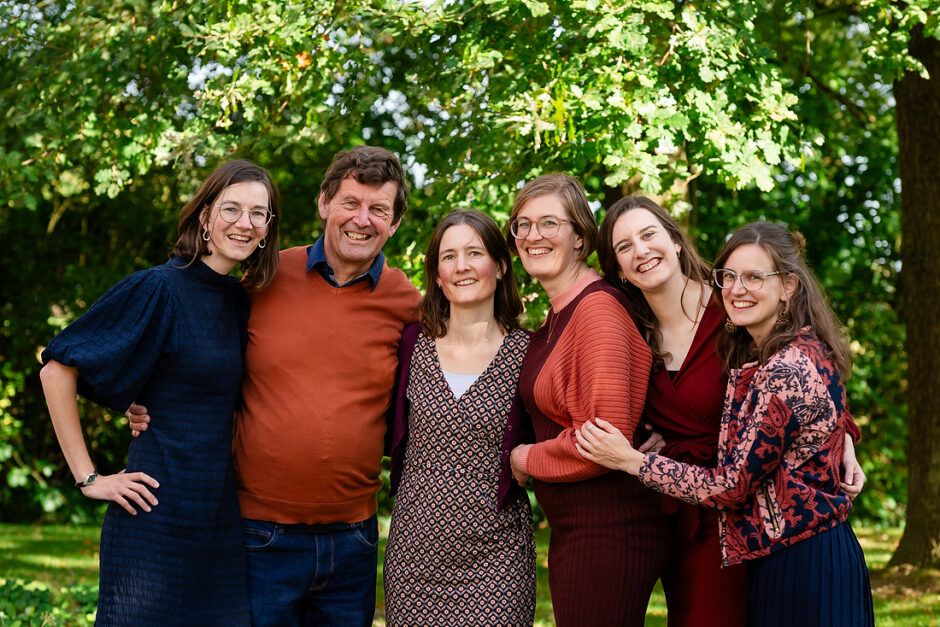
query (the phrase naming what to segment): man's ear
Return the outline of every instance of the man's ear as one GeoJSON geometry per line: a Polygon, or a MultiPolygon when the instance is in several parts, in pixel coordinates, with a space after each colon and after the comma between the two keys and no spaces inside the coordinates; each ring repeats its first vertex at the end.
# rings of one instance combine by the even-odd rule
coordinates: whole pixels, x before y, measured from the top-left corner
{"type": "Polygon", "coordinates": [[[325,195],[322,191],[318,198],[318,212],[321,219],[326,220],[328,215],[327,201],[325,200],[325,195]]]}

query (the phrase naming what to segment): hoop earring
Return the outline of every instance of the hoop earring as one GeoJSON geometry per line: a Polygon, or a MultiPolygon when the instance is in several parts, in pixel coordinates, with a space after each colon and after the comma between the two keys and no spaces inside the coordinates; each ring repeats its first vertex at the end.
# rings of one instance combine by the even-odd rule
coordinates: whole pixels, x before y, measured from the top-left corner
{"type": "Polygon", "coordinates": [[[259,242],[258,248],[259,247],[260,249],[264,249],[266,245],[266,241],[265,238],[262,238],[259,242]]]}
{"type": "Polygon", "coordinates": [[[203,232],[202,237],[203,241],[208,242],[210,241],[210,236],[208,231],[204,229],[203,232]]]}
{"type": "Polygon", "coordinates": [[[724,325],[725,332],[729,334],[733,334],[737,329],[736,325],[729,319],[731,318],[726,318],[724,325]]]}

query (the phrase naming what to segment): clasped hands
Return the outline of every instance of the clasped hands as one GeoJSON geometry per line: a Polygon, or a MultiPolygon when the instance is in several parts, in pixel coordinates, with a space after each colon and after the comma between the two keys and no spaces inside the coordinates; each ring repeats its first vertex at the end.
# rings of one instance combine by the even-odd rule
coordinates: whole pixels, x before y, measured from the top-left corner
{"type": "MultiPolygon", "coordinates": [[[[665,446],[665,439],[648,424],[644,425],[650,434],[646,440],[638,449],[634,449],[625,436],[610,423],[599,418],[583,423],[580,429],[575,429],[576,447],[581,456],[606,468],[629,471],[633,463],[624,463],[628,460],[639,460],[636,464],[636,470],[631,474],[636,474],[645,452],[657,452],[665,446]]],[[[532,445],[519,445],[512,451],[510,459],[513,478],[524,488],[531,477],[522,469],[521,458],[523,449],[532,445]]]]}
{"type": "Polygon", "coordinates": [[[623,471],[633,475],[638,474],[646,451],[660,450],[665,443],[661,436],[655,432],[636,450],[621,431],[605,420],[595,417],[593,421],[585,422],[580,429],[575,431],[577,451],[586,459],[606,468],[623,471]]]}

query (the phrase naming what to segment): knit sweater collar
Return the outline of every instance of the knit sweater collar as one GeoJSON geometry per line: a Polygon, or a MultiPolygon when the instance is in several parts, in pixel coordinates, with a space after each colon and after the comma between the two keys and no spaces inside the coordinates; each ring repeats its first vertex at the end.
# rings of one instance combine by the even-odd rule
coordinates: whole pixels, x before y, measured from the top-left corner
{"type": "Polygon", "coordinates": [[[550,303],[553,311],[557,313],[569,304],[589,285],[597,281],[602,279],[601,275],[592,269],[588,269],[576,282],[566,290],[555,297],[550,299],[550,303]]]}

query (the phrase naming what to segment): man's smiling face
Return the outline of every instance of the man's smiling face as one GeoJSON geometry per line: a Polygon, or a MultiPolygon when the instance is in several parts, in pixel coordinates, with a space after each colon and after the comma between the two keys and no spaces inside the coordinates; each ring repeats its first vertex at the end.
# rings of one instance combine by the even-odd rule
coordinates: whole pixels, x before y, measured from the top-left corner
{"type": "Polygon", "coordinates": [[[336,194],[328,201],[321,192],[319,200],[319,213],[324,222],[324,241],[326,258],[334,272],[336,282],[341,285],[365,273],[379,253],[387,240],[398,229],[399,223],[393,223],[394,203],[397,190],[397,183],[390,181],[376,187],[360,183],[351,176],[347,176],[342,182],[336,194]]]}

